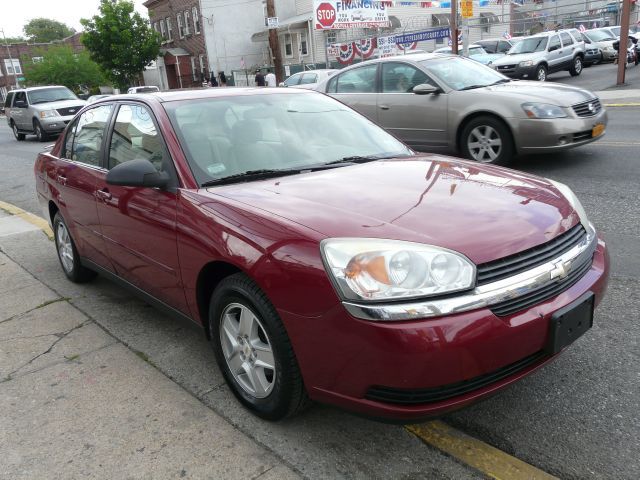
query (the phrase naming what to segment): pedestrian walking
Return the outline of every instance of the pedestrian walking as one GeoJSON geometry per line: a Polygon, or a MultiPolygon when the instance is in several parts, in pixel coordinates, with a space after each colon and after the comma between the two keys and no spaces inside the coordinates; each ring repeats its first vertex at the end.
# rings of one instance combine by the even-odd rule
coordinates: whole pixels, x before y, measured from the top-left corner
{"type": "Polygon", "coordinates": [[[227,81],[224,71],[220,71],[219,74],[219,76],[220,86],[225,87],[226,87],[227,81]]]}
{"type": "Polygon", "coordinates": [[[210,78],[210,86],[212,87],[216,87],[218,86],[218,82],[215,75],[212,74],[210,78]]]}
{"type": "Polygon", "coordinates": [[[266,86],[265,82],[265,78],[261,71],[258,69],[257,71],[256,69],[255,81],[255,85],[258,87],[262,87],[266,86]]]}
{"type": "Polygon", "coordinates": [[[270,70],[272,69],[267,69],[267,74],[265,78],[267,87],[275,87],[277,86],[276,82],[276,78],[275,74],[270,70]]]}

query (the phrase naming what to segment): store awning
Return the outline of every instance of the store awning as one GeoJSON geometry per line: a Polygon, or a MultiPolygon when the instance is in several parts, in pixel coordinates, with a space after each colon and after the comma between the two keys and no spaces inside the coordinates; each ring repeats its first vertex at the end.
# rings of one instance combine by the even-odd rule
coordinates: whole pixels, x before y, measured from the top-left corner
{"type": "Polygon", "coordinates": [[[449,26],[450,24],[450,14],[446,13],[441,13],[443,14],[432,14],[432,25],[435,26],[449,26]]]}
{"type": "MultiPolygon", "coordinates": [[[[313,16],[311,12],[280,20],[279,22],[278,33],[286,32],[295,29],[306,28],[309,21],[313,21],[313,16]]],[[[269,30],[266,28],[251,35],[251,42],[261,42],[268,41],[268,34],[269,30]]]]}

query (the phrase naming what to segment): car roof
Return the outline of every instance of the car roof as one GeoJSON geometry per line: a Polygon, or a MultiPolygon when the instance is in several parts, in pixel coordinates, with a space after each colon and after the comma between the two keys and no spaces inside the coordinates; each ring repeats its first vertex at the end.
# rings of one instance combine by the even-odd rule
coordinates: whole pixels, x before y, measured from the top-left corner
{"type": "Polygon", "coordinates": [[[32,91],[44,89],[53,88],[67,88],[66,86],[60,85],[47,85],[49,86],[44,86],[26,87],[19,89],[14,90],[17,91],[22,90],[27,91],[32,91]]]}
{"type": "Polygon", "coordinates": [[[107,103],[115,101],[142,100],[146,102],[155,100],[161,103],[186,100],[214,98],[256,95],[283,94],[315,94],[311,90],[268,87],[229,87],[203,88],[178,89],[140,94],[122,94],[99,100],[94,105],[102,102],[107,103]]]}

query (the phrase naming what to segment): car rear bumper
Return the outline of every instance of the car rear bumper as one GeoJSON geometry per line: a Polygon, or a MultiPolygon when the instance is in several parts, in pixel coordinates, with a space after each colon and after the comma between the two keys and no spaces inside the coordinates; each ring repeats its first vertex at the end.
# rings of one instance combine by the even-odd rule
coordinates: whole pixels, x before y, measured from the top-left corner
{"type": "Polygon", "coordinates": [[[415,421],[439,415],[466,406],[489,396],[529,374],[556,357],[544,352],[549,340],[549,322],[554,313],[589,292],[594,293],[596,305],[602,298],[607,287],[609,263],[605,242],[598,240],[591,267],[578,282],[553,298],[508,316],[498,317],[488,308],[424,320],[396,322],[374,322],[355,319],[340,305],[321,317],[302,317],[286,312],[280,312],[294,345],[305,344],[304,348],[296,352],[310,397],[316,401],[333,404],[362,415],[399,422],[415,421]],[[422,403],[413,393],[426,392],[435,400],[422,403]],[[331,344],[323,342],[322,338],[331,338],[331,344]]]}
{"type": "Polygon", "coordinates": [[[577,117],[545,120],[541,119],[509,119],[509,123],[514,135],[517,150],[519,154],[529,154],[544,153],[569,149],[595,141],[603,136],[605,132],[593,137],[593,128],[597,125],[607,125],[608,119],[606,110],[602,109],[597,115],[590,117],[577,117]]]}

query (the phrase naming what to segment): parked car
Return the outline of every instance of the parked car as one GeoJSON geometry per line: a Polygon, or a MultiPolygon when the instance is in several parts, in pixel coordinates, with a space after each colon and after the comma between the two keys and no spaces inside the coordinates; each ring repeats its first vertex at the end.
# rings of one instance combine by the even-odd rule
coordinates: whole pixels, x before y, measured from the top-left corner
{"type": "Polygon", "coordinates": [[[88,104],[93,103],[99,100],[110,96],[110,94],[98,94],[96,95],[88,96],[87,101],[88,104]]]}
{"type": "Polygon", "coordinates": [[[548,74],[564,70],[569,71],[572,76],[578,76],[582,71],[585,51],[582,39],[575,39],[569,31],[560,31],[556,32],[544,32],[524,39],[516,44],[504,57],[493,62],[491,66],[501,73],[512,78],[534,79],[540,81],[546,81],[548,74]]]}
{"type": "Polygon", "coordinates": [[[308,89],[314,89],[318,84],[338,71],[337,69],[318,69],[316,70],[309,70],[296,73],[287,78],[285,81],[280,83],[279,87],[288,87],[308,89]]]}
{"type": "MultiPolygon", "coordinates": [[[[489,65],[494,61],[504,56],[504,54],[497,53],[487,53],[482,46],[474,44],[469,46],[468,53],[468,57],[484,65],[489,65]]],[[[452,47],[448,46],[450,47],[445,47],[434,50],[434,53],[452,53],[452,47]]],[[[460,46],[458,51],[460,55],[464,55],[464,47],[460,46]]]]}
{"type": "Polygon", "coordinates": [[[128,94],[143,93],[149,93],[158,92],[160,91],[158,87],[150,85],[151,86],[142,86],[130,87],[127,92],[128,94]]]}
{"type": "Polygon", "coordinates": [[[460,56],[437,54],[425,54],[372,60],[345,68],[319,86],[318,90],[327,93],[362,113],[417,150],[456,152],[467,158],[481,162],[505,164],[516,154],[538,153],[562,150],[592,142],[601,136],[607,124],[607,115],[596,95],[585,90],[559,84],[547,85],[536,82],[520,81],[515,82],[488,67],[460,56]]]}
{"type": "Polygon", "coordinates": [[[44,86],[12,90],[7,95],[5,102],[5,109],[6,121],[13,131],[16,140],[23,141],[27,135],[35,135],[39,141],[46,141],[50,136],[61,133],[68,123],[80,109],[84,106],[86,102],[77,98],[73,92],[64,86],[44,86]]]}
{"type": "Polygon", "coordinates": [[[505,54],[511,49],[514,44],[510,39],[500,38],[490,38],[486,39],[482,39],[475,42],[475,44],[482,46],[487,53],[500,53],[505,54]]]}
{"type": "MultiPolygon", "coordinates": [[[[88,281],[98,272],[130,289],[166,313],[200,326],[212,343],[216,360],[232,392],[249,410],[266,419],[277,419],[297,413],[311,400],[332,404],[364,415],[409,421],[440,414],[485,398],[549,362],[592,326],[594,306],[601,302],[608,280],[608,252],[573,192],[563,184],[514,171],[438,156],[419,156],[369,120],[328,96],[298,89],[237,89],[164,92],[160,94],[106,98],[86,107],[48,153],[39,155],[35,165],[38,197],[55,233],[55,246],[63,272],[72,281],[88,281]]],[[[480,67],[470,60],[453,58],[480,67]]]]}
{"type": "Polygon", "coordinates": [[[601,54],[601,61],[612,61],[617,57],[617,53],[613,46],[613,42],[615,42],[617,38],[611,36],[611,34],[601,29],[591,29],[582,33],[586,46],[599,49],[601,54]]]}

